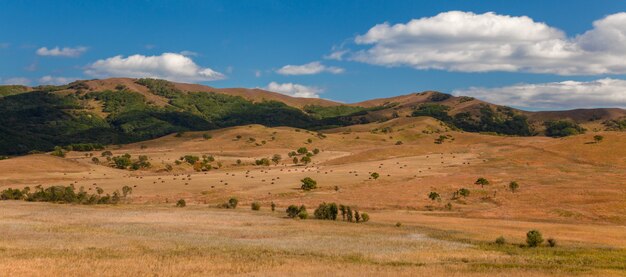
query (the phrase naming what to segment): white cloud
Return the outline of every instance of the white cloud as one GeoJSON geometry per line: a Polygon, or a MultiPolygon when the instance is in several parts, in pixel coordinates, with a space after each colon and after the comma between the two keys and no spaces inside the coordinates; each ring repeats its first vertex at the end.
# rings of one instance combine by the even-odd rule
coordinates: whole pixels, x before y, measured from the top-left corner
{"type": "Polygon", "coordinates": [[[255,70],[254,74],[256,78],[257,77],[258,78],[262,76],[262,72],[259,70],[255,70]]]}
{"type": "Polygon", "coordinates": [[[327,72],[334,74],[339,74],[344,72],[345,70],[342,68],[330,66],[326,66],[317,61],[316,61],[302,65],[285,65],[276,72],[283,75],[309,75],[322,73],[327,72]]]}
{"type": "Polygon", "coordinates": [[[324,56],[325,59],[335,60],[342,61],[344,56],[349,53],[349,50],[334,50],[329,54],[324,56]]]}
{"type": "Polygon", "coordinates": [[[315,87],[291,83],[284,83],[270,82],[264,89],[275,92],[287,95],[294,97],[313,98],[319,98],[319,95],[323,90],[319,88],[315,87]]]}
{"type": "Polygon", "coordinates": [[[209,68],[199,66],[189,57],[176,53],[164,53],[158,56],[153,56],[135,55],[124,57],[120,55],[113,57],[97,61],[89,65],[85,72],[86,74],[102,78],[115,76],[116,77],[126,77],[143,78],[147,77],[165,79],[173,81],[189,82],[210,81],[224,79],[224,75],[209,68]]]}
{"type": "Polygon", "coordinates": [[[10,46],[10,44],[8,43],[0,43],[0,49],[9,48],[10,46]]]}
{"type": "Polygon", "coordinates": [[[14,78],[9,78],[4,80],[0,80],[2,81],[1,83],[5,85],[23,85],[27,86],[31,84],[32,82],[30,79],[22,77],[12,77],[14,78]]]}
{"type": "Polygon", "coordinates": [[[486,101],[498,104],[525,108],[540,109],[564,109],[583,108],[616,107],[626,108],[626,80],[606,78],[587,82],[571,81],[531,84],[519,84],[496,88],[490,88],[474,87],[467,89],[454,91],[453,94],[459,96],[471,96],[486,101]]]}
{"type": "Polygon", "coordinates": [[[88,49],[85,47],[80,46],[75,48],[67,47],[62,48],[56,47],[48,49],[47,47],[42,47],[38,49],[37,48],[36,54],[42,56],[52,56],[73,57],[77,57],[83,54],[88,49]]]}
{"type": "Polygon", "coordinates": [[[568,37],[560,30],[525,16],[511,16],[492,13],[476,14],[469,12],[452,11],[439,14],[433,17],[414,19],[404,24],[391,25],[387,23],[379,24],[373,27],[366,33],[355,38],[355,43],[367,47],[351,54],[349,59],[372,64],[387,66],[408,66],[423,70],[428,69],[468,72],[504,71],[515,72],[547,73],[567,75],[626,74],[626,13],[613,14],[594,22],[591,30],[574,37],[568,37]]]}
{"type": "Polygon", "coordinates": [[[67,84],[79,79],[80,78],[68,77],[56,77],[48,75],[42,77],[38,79],[39,84],[54,85],[60,85],[67,84]]]}

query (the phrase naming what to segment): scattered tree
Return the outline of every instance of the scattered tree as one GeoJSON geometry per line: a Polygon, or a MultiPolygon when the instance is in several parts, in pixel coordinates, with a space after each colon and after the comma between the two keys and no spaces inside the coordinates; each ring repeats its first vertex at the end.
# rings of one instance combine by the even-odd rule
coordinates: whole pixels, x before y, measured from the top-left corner
{"type": "Polygon", "coordinates": [[[281,155],[279,154],[274,154],[271,160],[272,160],[272,163],[273,161],[276,166],[282,159],[281,155]]]}
{"type": "Polygon", "coordinates": [[[601,135],[595,135],[593,138],[595,142],[595,143],[599,143],[605,138],[601,135]]]}
{"type": "Polygon", "coordinates": [[[484,188],[485,185],[489,185],[491,183],[485,178],[481,177],[479,178],[478,178],[474,184],[479,185],[481,185],[481,188],[484,188]]]}
{"type": "Polygon", "coordinates": [[[542,243],[543,241],[542,234],[537,230],[530,230],[527,234],[527,236],[526,241],[529,247],[536,247],[542,243]]]}
{"type": "Polygon", "coordinates": [[[176,207],[185,207],[186,205],[186,201],[183,199],[179,199],[176,204],[176,207]]]}
{"type": "Polygon", "coordinates": [[[301,189],[308,191],[317,188],[317,183],[316,181],[309,177],[305,177],[305,178],[301,180],[301,189]]]}
{"type": "Polygon", "coordinates": [[[428,198],[432,200],[432,201],[439,200],[440,200],[440,196],[439,193],[433,191],[428,194],[428,198]]]}
{"type": "Polygon", "coordinates": [[[259,202],[255,201],[253,203],[252,201],[251,208],[252,210],[256,211],[260,210],[261,206],[259,202]]]}
{"type": "Polygon", "coordinates": [[[379,173],[375,172],[372,172],[370,176],[374,179],[378,179],[380,177],[379,173]]]}
{"type": "Polygon", "coordinates": [[[519,184],[515,181],[511,181],[508,186],[512,193],[514,193],[518,190],[519,186],[519,184]]]}
{"type": "Polygon", "coordinates": [[[498,245],[502,245],[506,244],[506,239],[502,236],[501,236],[499,237],[495,240],[496,245],[497,244],[498,245]]]}

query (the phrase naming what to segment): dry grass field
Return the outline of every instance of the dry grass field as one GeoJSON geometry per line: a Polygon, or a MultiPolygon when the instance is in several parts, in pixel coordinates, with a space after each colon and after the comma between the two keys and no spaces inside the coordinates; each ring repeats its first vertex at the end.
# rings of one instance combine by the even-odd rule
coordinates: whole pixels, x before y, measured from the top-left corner
{"type": "Polygon", "coordinates": [[[120,205],[78,205],[0,200],[0,271],[7,275],[140,275],[178,276],[221,275],[358,275],[393,276],[440,275],[467,276],[626,275],[626,134],[617,132],[596,132],[559,139],[543,137],[509,137],[451,131],[432,118],[398,118],[390,121],[326,130],[323,137],[311,131],[283,127],[273,128],[254,125],[168,136],[150,141],[106,148],[115,156],[127,153],[134,157],[147,154],[152,167],[135,171],[116,169],[108,166],[100,151],[90,152],[102,162],[95,164],[88,152],[71,151],[64,159],[45,154],[31,155],[0,161],[0,189],[72,184],[94,194],[97,186],[110,193],[125,186],[133,186],[133,193],[120,205]],[[321,202],[334,202],[351,206],[370,215],[370,222],[360,224],[335,221],[288,219],[284,211],[288,205],[306,205],[310,215],[321,202]],[[214,170],[197,173],[190,164],[174,162],[184,155],[212,155],[214,170]],[[526,232],[532,229],[540,230],[546,238],[556,238],[557,247],[524,248],[526,232]],[[301,147],[320,150],[308,165],[294,165],[288,153],[301,147]],[[300,180],[308,176],[317,181],[318,188],[310,191],[300,190],[300,180]],[[283,161],[268,166],[254,165],[256,159],[270,158],[279,153],[283,161]],[[217,208],[231,197],[239,198],[238,209],[217,208]],[[453,193],[462,187],[470,190],[470,196],[453,199],[453,193]],[[483,187],[473,184],[479,176],[488,179],[491,183],[483,187]],[[520,184],[519,190],[513,194],[507,186],[513,180],[520,184]],[[433,191],[442,195],[439,201],[430,200],[427,195],[433,191]],[[261,211],[251,211],[250,206],[254,200],[261,204],[261,211]],[[188,205],[183,208],[174,207],[178,199],[184,199],[188,205]],[[498,236],[506,237],[506,245],[495,245],[498,236]],[[605,136],[602,142],[593,144],[593,135],[605,136]],[[441,145],[434,142],[442,135],[449,135],[441,145]],[[269,211],[272,201],[277,205],[276,212],[269,211]],[[370,178],[372,172],[380,173],[378,179],[370,178]]]}

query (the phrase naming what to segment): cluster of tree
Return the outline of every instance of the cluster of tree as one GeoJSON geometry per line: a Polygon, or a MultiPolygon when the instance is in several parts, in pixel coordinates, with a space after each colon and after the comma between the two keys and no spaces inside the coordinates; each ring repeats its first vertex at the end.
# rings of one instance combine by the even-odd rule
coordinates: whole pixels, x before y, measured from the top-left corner
{"type": "MultiPolygon", "coordinates": [[[[183,163],[188,163],[186,164],[192,165],[194,170],[199,172],[202,171],[209,171],[213,169],[215,169],[214,168],[211,163],[215,161],[215,158],[211,155],[204,155],[203,154],[202,159],[198,156],[192,155],[184,155],[174,162],[179,165],[183,163]]],[[[221,167],[221,163],[218,162],[218,167],[221,167]]]]}
{"type": "Polygon", "coordinates": [[[286,210],[287,216],[290,218],[294,218],[307,219],[308,217],[308,213],[306,208],[304,205],[298,206],[294,205],[290,205],[286,210]]]}
{"type": "Polygon", "coordinates": [[[36,202],[72,203],[79,204],[115,204],[119,203],[125,199],[132,193],[132,188],[128,186],[124,186],[121,194],[118,190],[114,191],[112,195],[104,193],[103,189],[96,187],[96,194],[90,194],[81,187],[77,192],[73,185],[67,186],[52,186],[45,188],[39,185],[34,188],[33,192],[28,186],[21,190],[9,188],[4,190],[0,193],[0,200],[22,200],[36,202]]]}
{"type": "Polygon", "coordinates": [[[618,118],[620,119],[616,119],[608,120],[604,121],[603,124],[605,126],[605,130],[610,131],[625,131],[626,129],[626,118],[618,118]]]}
{"type": "Polygon", "coordinates": [[[312,157],[315,155],[319,154],[320,150],[316,148],[311,151],[310,151],[305,147],[301,147],[296,150],[297,151],[292,151],[288,153],[288,157],[293,158],[293,164],[297,164],[301,163],[306,165],[307,164],[311,162],[312,162],[312,157]],[[298,159],[299,155],[302,158],[298,159]]]}
{"type": "Polygon", "coordinates": [[[563,137],[573,135],[582,134],[586,132],[584,128],[575,122],[568,120],[557,120],[555,121],[548,121],[544,122],[545,130],[545,135],[551,137],[563,137]]]}
{"type": "Polygon", "coordinates": [[[139,155],[137,160],[133,161],[130,154],[126,153],[126,154],[118,156],[114,156],[110,157],[110,161],[112,161],[112,166],[119,169],[126,169],[137,170],[151,167],[151,163],[147,160],[149,160],[148,156],[144,155],[139,155]]]}
{"type": "Polygon", "coordinates": [[[527,117],[517,113],[512,109],[508,107],[498,107],[494,110],[491,106],[483,105],[479,110],[477,115],[473,115],[469,112],[459,113],[453,116],[448,115],[450,107],[444,105],[433,103],[425,103],[416,107],[412,113],[412,116],[428,116],[436,118],[455,128],[470,132],[490,132],[507,135],[530,136],[535,135],[536,133],[529,122],[527,117]]]}

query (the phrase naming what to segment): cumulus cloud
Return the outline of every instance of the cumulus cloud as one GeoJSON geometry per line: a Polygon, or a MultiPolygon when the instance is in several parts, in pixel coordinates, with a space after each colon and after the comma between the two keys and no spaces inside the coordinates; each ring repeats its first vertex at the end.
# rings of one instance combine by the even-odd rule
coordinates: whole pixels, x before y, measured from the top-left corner
{"type": "Polygon", "coordinates": [[[467,89],[454,91],[453,94],[459,96],[471,96],[483,100],[494,103],[524,108],[539,109],[562,109],[583,108],[616,107],[626,108],[626,80],[608,78],[588,82],[572,81],[555,82],[534,84],[518,84],[510,86],[491,88],[474,87],[467,89]]]}
{"type": "Polygon", "coordinates": [[[345,70],[342,68],[324,65],[317,61],[316,61],[302,65],[285,65],[276,72],[283,75],[311,75],[326,72],[334,74],[339,74],[344,72],[345,70]]]}
{"type": "Polygon", "coordinates": [[[134,55],[126,57],[120,55],[105,59],[96,61],[88,66],[85,73],[92,76],[103,78],[115,76],[115,77],[154,78],[166,79],[173,81],[187,82],[210,81],[224,79],[224,75],[209,68],[199,66],[190,58],[184,55],[177,53],[164,53],[157,56],[134,55]]]}
{"type": "Polygon", "coordinates": [[[458,11],[451,11],[438,14],[433,17],[414,19],[408,22],[392,25],[388,23],[378,24],[354,39],[355,43],[366,48],[351,53],[349,59],[382,66],[408,66],[418,69],[433,69],[466,72],[506,71],[515,72],[547,73],[565,75],[626,74],[626,24],[626,12],[610,15],[593,23],[593,28],[582,34],[569,38],[563,31],[525,16],[515,16],[501,15],[491,12],[480,14],[458,11]]]}
{"type": "Polygon", "coordinates": [[[52,85],[58,85],[67,84],[76,80],[80,78],[70,77],[62,77],[46,75],[38,79],[39,84],[52,85]]]}
{"type": "Polygon", "coordinates": [[[36,54],[42,56],[49,56],[72,57],[77,57],[83,54],[88,49],[85,47],[80,46],[75,48],[69,47],[62,47],[64,48],[56,47],[52,48],[42,47],[38,49],[37,48],[36,54]]]}
{"type": "Polygon", "coordinates": [[[319,88],[315,87],[291,83],[284,83],[270,82],[264,89],[275,92],[287,95],[294,97],[313,98],[319,98],[319,95],[323,90],[319,88]]]}

